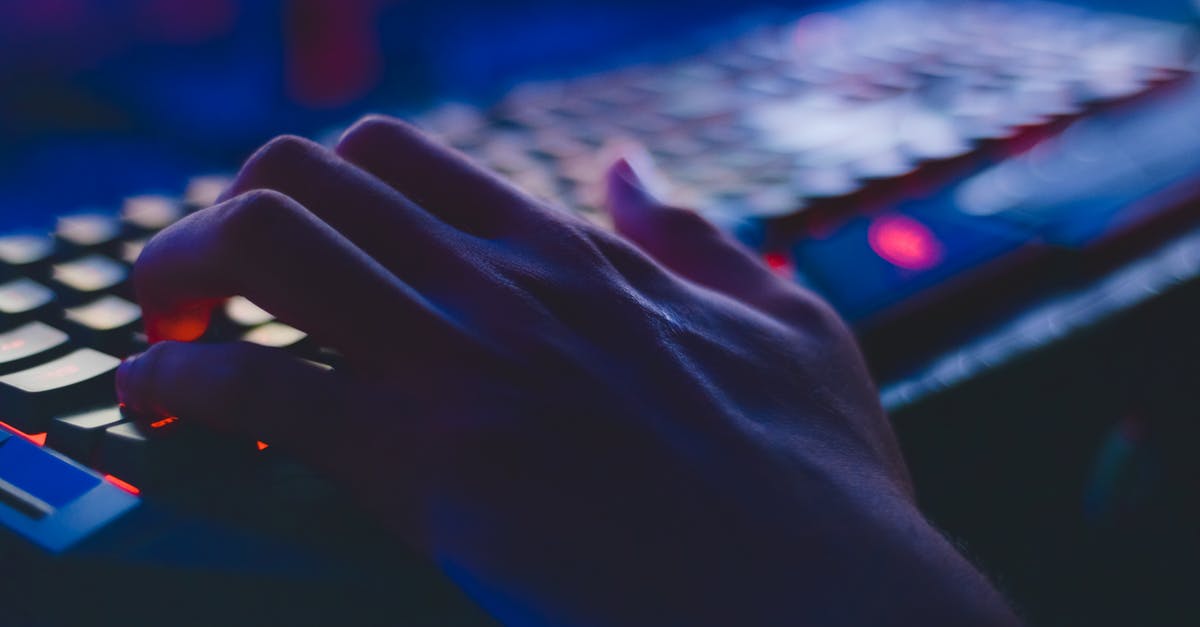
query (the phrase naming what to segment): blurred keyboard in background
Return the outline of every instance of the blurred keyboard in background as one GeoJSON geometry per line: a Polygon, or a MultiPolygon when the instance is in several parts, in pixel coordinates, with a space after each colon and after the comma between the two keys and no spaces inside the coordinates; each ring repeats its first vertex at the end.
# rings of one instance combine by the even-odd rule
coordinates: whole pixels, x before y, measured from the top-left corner
{"type": "Polygon", "coordinates": [[[1139,207],[1175,185],[1188,185],[1200,172],[1200,122],[1193,114],[1199,100],[1191,82],[1196,33],[1183,25],[1043,3],[959,3],[879,1],[753,29],[694,56],[664,62],[638,64],[575,79],[521,85],[491,107],[447,104],[416,116],[418,123],[536,195],[604,223],[602,177],[616,147],[630,140],[646,146],[673,185],[670,202],[697,208],[828,298],[859,330],[878,372],[891,377],[1020,304],[1025,296],[1062,278],[1063,250],[1117,249],[1134,238],[1136,227],[1186,205],[1187,197],[1139,207]]]}

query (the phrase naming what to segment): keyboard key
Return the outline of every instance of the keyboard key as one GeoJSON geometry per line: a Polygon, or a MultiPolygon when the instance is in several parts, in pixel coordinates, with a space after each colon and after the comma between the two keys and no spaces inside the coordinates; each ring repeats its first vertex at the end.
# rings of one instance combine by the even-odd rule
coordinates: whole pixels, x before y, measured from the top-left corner
{"type": "Polygon", "coordinates": [[[70,248],[82,251],[104,250],[114,246],[122,231],[121,223],[113,216],[102,213],[80,213],[59,218],[55,234],[58,240],[70,248]]]}
{"type": "Polygon", "coordinates": [[[122,209],[121,220],[126,224],[139,231],[149,233],[161,230],[179,220],[185,213],[184,208],[180,202],[168,196],[153,194],[147,194],[126,198],[122,209]]]}
{"type": "Polygon", "coordinates": [[[44,433],[52,416],[112,401],[115,370],[121,361],[117,358],[94,350],[84,348],[39,366],[0,377],[0,419],[28,433],[44,433]]]}
{"type": "Polygon", "coordinates": [[[274,316],[243,297],[237,296],[229,299],[225,306],[225,315],[233,323],[242,327],[255,327],[275,320],[274,316]]]}
{"type": "Polygon", "coordinates": [[[246,332],[241,339],[244,341],[269,347],[289,349],[296,349],[304,346],[308,337],[305,332],[285,324],[277,322],[271,322],[246,332]]]}
{"type": "Polygon", "coordinates": [[[189,210],[193,211],[211,206],[217,199],[233,182],[231,177],[219,175],[207,175],[192,178],[188,184],[183,199],[184,206],[189,210]]]}
{"type": "MultiPolygon", "coordinates": [[[[10,490],[4,497],[14,496],[10,488],[15,487],[22,492],[48,507],[47,515],[54,509],[64,507],[101,482],[99,477],[58,456],[50,454],[39,446],[11,433],[0,447],[0,481],[10,490]]],[[[11,504],[9,498],[3,499],[11,504]]]]}
{"type": "Polygon", "coordinates": [[[129,355],[134,349],[134,333],[137,329],[141,319],[141,309],[135,304],[117,296],[108,295],[84,305],[66,309],[63,315],[69,327],[80,343],[118,355],[129,355]]]}
{"type": "Polygon", "coordinates": [[[121,260],[133,267],[149,240],[147,237],[142,239],[129,240],[121,243],[120,256],[121,260]]]}
{"type": "Polygon", "coordinates": [[[38,321],[33,321],[7,332],[0,334],[0,373],[10,373],[30,367],[37,361],[45,361],[67,347],[69,336],[64,332],[38,321]]]}
{"type": "Polygon", "coordinates": [[[49,424],[46,445],[83,463],[91,465],[95,460],[95,452],[104,430],[125,420],[121,410],[115,406],[92,410],[54,418],[49,424]]]}
{"type": "Polygon", "coordinates": [[[55,250],[55,242],[50,236],[37,234],[13,234],[0,237],[0,274],[5,274],[11,276],[40,276],[44,274],[45,266],[52,260],[55,250]]]}
{"type": "Polygon", "coordinates": [[[0,327],[21,322],[47,314],[48,310],[56,300],[56,296],[52,290],[28,278],[21,278],[0,285],[0,327]]]}
{"type": "Polygon", "coordinates": [[[53,265],[52,275],[56,286],[67,300],[77,301],[98,295],[119,288],[127,280],[129,272],[126,266],[110,258],[100,255],[90,255],[76,260],[53,265]]]}

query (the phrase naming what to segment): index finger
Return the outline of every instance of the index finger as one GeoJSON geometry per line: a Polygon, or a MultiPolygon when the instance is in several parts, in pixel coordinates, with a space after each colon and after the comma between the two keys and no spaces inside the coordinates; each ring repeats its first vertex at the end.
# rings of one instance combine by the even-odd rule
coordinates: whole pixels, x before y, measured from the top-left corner
{"type": "MultiPolygon", "coordinates": [[[[424,302],[421,296],[336,232],[289,198],[278,193],[260,190],[239,196],[177,222],[152,240],[137,261],[133,278],[152,342],[163,339],[193,340],[205,329],[195,319],[208,313],[203,310],[227,296],[244,295],[284,321],[313,335],[318,341],[356,357],[379,353],[379,343],[401,343],[401,334],[432,342],[445,339],[451,325],[424,302]]],[[[409,338],[406,346],[418,343],[409,338]]]]}

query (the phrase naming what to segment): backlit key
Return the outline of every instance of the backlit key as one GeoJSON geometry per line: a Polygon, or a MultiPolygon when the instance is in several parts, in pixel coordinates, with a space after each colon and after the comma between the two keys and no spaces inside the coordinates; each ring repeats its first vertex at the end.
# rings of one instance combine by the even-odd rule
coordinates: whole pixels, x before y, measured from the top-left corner
{"type": "Polygon", "coordinates": [[[244,327],[255,327],[274,320],[274,316],[243,297],[236,296],[229,299],[225,307],[225,313],[227,318],[236,325],[244,327]]]}
{"type": "Polygon", "coordinates": [[[66,333],[38,321],[34,321],[7,332],[0,334],[0,373],[14,372],[28,367],[38,360],[44,361],[68,345],[68,337],[66,333]]]}
{"type": "Polygon", "coordinates": [[[122,230],[120,222],[113,216],[102,213],[80,213],[59,218],[55,234],[58,239],[69,247],[81,250],[96,250],[112,246],[120,235],[122,230]]]}
{"type": "Polygon", "coordinates": [[[9,235],[0,236],[0,273],[26,276],[40,273],[53,256],[55,248],[54,240],[47,235],[18,233],[9,235]]]}
{"type": "Polygon", "coordinates": [[[58,287],[62,288],[67,297],[76,300],[90,296],[95,296],[118,287],[128,278],[128,268],[113,259],[100,255],[90,255],[85,257],[53,266],[53,278],[58,287]]]}
{"type": "Polygon", "coordinates": [[[192,178],[188,184],[184,196],[184,205],[190,210],[196,210],[213,205],[217,199],[232,183],[232,179],[226,176],[218,175],[207,175],[192,178]]]}
{"type": "Polygon", "coordinates": [[[137,259],[149,241],[148,239],[137,239],[122,242],[120,252],[120,258],[126,263],[132,266],[136,263],[137,259]]]}
{"type": "Polygon", "coordinates": [[[48,288],[28,278],[20,278],[0,285],[0,328],[27,320],[44,314],[56,299],[56,295],[48,288]]]}
{"type": "Polygon", "coordinates": [[[184,214],[184,209],[180,202],[168,196],[153,194],[147,194],[126,198],[122,209],[121,220],[131,227],[143,232],[153,232],[165,228],[180,219],[184,214]]]}
{"type": "Polygon", "coordinates": [[[95,450],[105,429],[121,422],[125,419],[120,409],[115,406],[53,418],[48,428],[47,446],[90,465],[94,460],[95,450]]]}
{"type": "Polygon", "coordinates": [[[115,370],[121,361],[117,358],[94,350],[84,348],[39,366],[0,377],[0,419],[28,433],[45,432],[51,417],[112,401],[115,370]]]}
{"type": "Polygon", "coordinates": [[[107,295],[87,304],[65,310],[64,317],[80,342],[96,348],[117,354],[128,354],[132,347],[134,333],[141,319],[141,310],[137,305],[117,296],[107,295]]]}
{"type": "Polygon", "coordinates": [[[303,345],[308,336],[305,332],[285,324],[276,322],[272,322],[253,329],[243,335],[241,339],[244,341],[268,347],[290,349],[299,347],[303,345]]]}

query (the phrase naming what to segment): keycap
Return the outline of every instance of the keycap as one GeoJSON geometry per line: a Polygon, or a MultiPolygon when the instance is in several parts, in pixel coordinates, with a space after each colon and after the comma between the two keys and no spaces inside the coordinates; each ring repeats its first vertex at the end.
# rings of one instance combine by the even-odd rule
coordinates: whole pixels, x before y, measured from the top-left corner
{"type": "Polygon", "coordinates": [[[46,361],[66,348],[69,339],[66,333],[39,321],[32,321],[5,333],[0,333],[0,373],[9,373],[28,368],[38,361],[46,361]]]}
{"type": "Polygon", "coordinates": [[[308,336],[305,332],[285,324],[277,322],[271,322],[245,332],[241,339],[247,342],[275,348],[294,349],[303,347],[308,336]]]}
{"type": "Polygon", "coordinates": [[[63,314],[68,327],[80,343],[117,355],[127,355],[133,350],[134,334],[138,327],[141,319],[141,309],[135,304],[117,296],[107,295],[83,305],[66,309],[63,314]]]}
{"type": "Polygon", "coordinates": [[[126,420],[119,407],[114,406],[56,417],[49,423],[46,445],[85,464],[93,464],[95,460],[95,450],[105,429],[126,420]]]}
{"type": "Polygon", "coordinates": [[[129,272],[126,266],[106,256],[93,254],[70,261],[54,265],[52,271],[55,287],[66,300],[74,302],[99,295],[121,287],[128,277],[129,272]]]}
{"type": "Polygon", "coordinates": [[[139,231],[147,233],[159,231],[179,220],[185,213],[184,207],[178,200],[164,195],[151,194],[128,197],[123,204],[121,219],[124,223],[139,231]]]}
{"type": "Polygon", "coordinates": [[[121,360],[92,349],[83,348],[41,365],[0,377],[0,419],[28,433],[45,432],[51,417],[112,400],[115,371],[121,360]]]}
{"type": "Polygon", "coordinates": [[[203,481],[217,472],[228,472],[252,460],[258,448],[253,441],[223,436],[185,422],[173,416],[154,419],[125,422],[106,427],[102,435],[96,457],[96,464],[105,472],[112,473],[140,486],[159,488],[191,481],[203,481]]]}
{"type": "Polygon", "coordinates": [[[122,241],[120,249],[120,259],[129,265],[133,266],[149,241],[148,237],[147,238],[122,241]]]}
{"type": "Polygon", "coordinates": [[[0,328],[17,324],[38,317],[45,316],[56,300],[56,296],[54,292],[41,284],[27,278],[20,278],[0,285],[0,328]]]}
{"type": "Polygon", "coordinates": [[[0,428],[6,435],[0,448],[0,501],[34,519],[39,519],[53,514],[56,509],[67,505],[100,483],[101,478],[60,457],[50,454],[36,444],[0,428]]]}
{"type": "Polygon", "coordinates": [[[0,236],[0,275],[9,276],[42,276],[49,262],[53,259],[55,251],[55,241],[48,235],[25,233],[19,233],[0,236]]]}
{"type": "Polygon", "coordinates": [[[224,309],[226,317],[233,323],[242,327],[255,327],[274,320],[274,316],[256,305],[244,297],[236,296],[228,300],[224,309]]]}
{"type": "Polygon", "coordinates": [[[121,222],[111,214],[97,213],[81,213],[60,217],[55,231],[55,235],[59,241],[69,248],[80,252],[110,249],[114,246],[122,231],[121,222]]]}
{"type": "Polygon", "coordinates": [[[217,199],[233,182],[231,177],[220,175],[206,175],[194,177],[190,179],[183,197],[183,204],[188,210],[193,211],[211,206],[217,199]]]}

